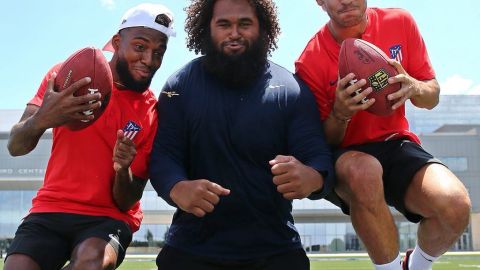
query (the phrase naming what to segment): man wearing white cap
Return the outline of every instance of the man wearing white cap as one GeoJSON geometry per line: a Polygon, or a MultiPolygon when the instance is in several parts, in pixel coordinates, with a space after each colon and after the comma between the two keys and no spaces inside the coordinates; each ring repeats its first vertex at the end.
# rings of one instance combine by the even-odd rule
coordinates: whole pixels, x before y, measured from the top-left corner
{"type": "Polygon", "coordinates": [[[143,216],[139,202],[148,177],[148,160],[157,125],[156,98],[149,88],[152,78],[161,65],[169,37],[175,35],[172,13],[165,6],[154,4],[141,4],[127,11],[123,17],[118,31],[103,48],[114,53],[110,62],[114,83],[110,99],[103,115],[87,128],[77,131],[70,131],[62,125],[73,119],[80,119],[79,112],[101,107],[99,93],[76,97],[72,95],[75,90],[89,83],[89,78],[81,79],[62,92],[53,92],[53,81],[61,64],[55,65],[44,78],[35,96],[30,100],[20,121],[12,127],[8,147],[12,156],[25,155],[34,149],[45,130],[53,127],[53,145],[43,185],[33,200],[30,212],[19,227],[7,255],[3,270],[70,269],[114,269],[120,265],[132,238],[132,233],[137,231],[143,216]]]}

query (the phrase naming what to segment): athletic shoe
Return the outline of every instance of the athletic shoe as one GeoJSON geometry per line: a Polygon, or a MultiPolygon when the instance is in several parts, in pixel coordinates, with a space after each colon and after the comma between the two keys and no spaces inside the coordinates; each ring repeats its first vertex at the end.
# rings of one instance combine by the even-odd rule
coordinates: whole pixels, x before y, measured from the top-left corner
{"type": "Polygon", "coordinates": [[[409,265],[408,267],[409,259],[409,258],[411,254],[413,251],[413,249],[407,249],[404,257],[402,263],[402,269],[405,270],[409,270],[409,265]]]}

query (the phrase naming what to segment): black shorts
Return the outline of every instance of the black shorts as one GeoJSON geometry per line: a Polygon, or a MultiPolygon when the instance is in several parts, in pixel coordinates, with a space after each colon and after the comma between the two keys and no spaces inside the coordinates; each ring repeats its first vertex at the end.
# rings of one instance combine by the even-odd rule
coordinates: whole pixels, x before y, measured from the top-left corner
{"type": "Polygon", "coordinates": [[[37,262],[42,269],[61,269],[69,259],[74,248],[83,241],[91,237],[100,238],[106,241],[114,248],[117,253],[117,267],[123,261],[126,249],[130,243],[132,238],[132,234],[129,227],[125,222],[107,217],[90,216],[74,214],[60,213],[32,213],[25,218],[18,228],[14,238],[7,252],[7,257],[12,254],[22,254],[27,255],[37,262]]]}
{"type": "Polygon", "coordinates": [[[158,256],[157,255],[156,263],[159,270],[188,270],[192,269],[199,270],[248,270],[252,269],[259,270],[289,270],[293,269],[298,270],[310,270],[310,262],[303,249],[296,249],[259,259],[245,260],[224,260],[208,258],[197,256],[166,245],[162,249],[158,256]]]}
{"type": "MultiPolygon", "coordinates": [[[[383,176],[384,194],[387,204],[394,207],[406,217],[410,222],[418,223],[423,218],[420,215],[406,211],[404,199],[408,187],[417,171],[427,164],[434,163],[444,164],[424,150],[419,144],[406,140],[392,140],[351,146],[337,150],[334,154],[335,163],[342,154],[351,151],[357,151],[366,153],[375,157],[380,163],[383,169],[383,176]]],[[[325,198],[340,207],[345,214],[349,214],[349,206],[333,192],[325,198]]]]}

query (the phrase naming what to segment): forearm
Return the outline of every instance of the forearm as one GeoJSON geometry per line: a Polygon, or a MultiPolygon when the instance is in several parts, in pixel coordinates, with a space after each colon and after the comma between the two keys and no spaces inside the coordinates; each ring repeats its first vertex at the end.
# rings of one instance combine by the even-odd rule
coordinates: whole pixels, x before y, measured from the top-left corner
{"type": "Polygon", "coordinates": [[[341,118],[340,116],[336,116],[334,115],[334,111],[332,111],[324,122],[324,130],[327,143],[331,145],[339,145],[342,141],[345,135],[346,130],[348,125],[349,119],[345,118],[341,118]]]}
{"type": "Polygon", "coordinates": [[[416,107],[429,109],[433,109],[439,102],[440,87],[436,79],[425,81],[417,81],[414,85],[416,94],[411,97],[411,101],[416,107]]]}
{"type": "MultiPolygon", "coordinates": [[[[162,199],[172,206],[177,207],[177,206],[170,196],[171,191],[177,183],[188,178],[184,168],[183,162],[179,162],[166,153],[170,149],[176,150],[181,149],[181,147],[171,148],[164,147],[160,148],[159,144],[155,144],[152,150],[149,169],[150,182],[157,193],[162,199]]],[[[165,143],[164,139],[161,143],[165,143]]]]}
{"type": "Polygon", "coordinates": [[[27,154],[33,150],[36,146],[40,138],[47,129],[40,126],[35,116],[36,109],[31,108],[26,110],[20,121],[12,127],[9,138],[8,142],[8,146],[9,153],[13,156],[18,156],[27,154]]]}
{"type": "Polygon", "coordinates": [[[133,205],[141,199],[147,180],[137,177],[133,175],[130,169],[121,169],[116,172],[114,185],[113,188],[113,197],[116,204],[118,208],[122,211],[126,211],[130,209],[133,205]]]}

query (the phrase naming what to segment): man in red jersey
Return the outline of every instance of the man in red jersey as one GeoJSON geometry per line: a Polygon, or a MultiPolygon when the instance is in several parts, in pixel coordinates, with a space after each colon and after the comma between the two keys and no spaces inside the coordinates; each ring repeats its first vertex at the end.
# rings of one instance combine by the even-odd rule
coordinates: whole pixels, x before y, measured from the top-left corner
{"type": "Polygon", "coordinates": [[[295,64],[297,73],[310,87],[316,97],[328,142],[336,146],[335,164],[337,179],[335,193],[330,196],[331,201],[342,207],[343,211],[351,216],[352,224],[364,244],[377,269],[388,270],[402,269],[418,270],[431,269],[432,263],[452,245],[463,232],[468,223],[471,204],[466,189],[456,176],[438,160],[423,149],[417,136],[408,129],[404,103],[409,99],[416,107],[431,109],[438,104],[440,90],[423,40],[413,19],[409,13],[400,9],[367,8],[367,0],[316,0],[322,9],[328,13],[330,20],[312,38],[295,64]],[[401,83],[401,89],[387,98],[394,101],[394,113],[383,118],[364,111],[376,101],[372,98],[365,104],[358,103],[372,91],[370,87],[354,98],[350,95],[367,83],[363,78],[349,87],[349,82],[355,78],[355,74],[349,74],[343,78],[338,78],[338,56],[341,43],[345,38],[360,38],[376,45],[392,57],[391,63],[400,74],[389,79],[389,83],[401,83]],[[409,252],[401,264],[398,236],[394,221],[387,205],[395,206],[409,221],[419,223],[417,244],[413,252],[409,252]]]}
{"type": "Polygon", "coordinates": [[[76,89],[89,83],[91,78],[81,79],[60,93],[53,91],[53,82],[60,65],[54,66],[44,78],[34,98],[29,102],[21,119],[11,130],[8,148],[13,156],[24,155],[33,150],[44,132],[53,127],[53,144],[44,182],[33,201],[30,212],[19,227],[7,255],[4,269],[115,269],[122,261],[133,234],[138,229],[143,216],[139,202],[148,177],[148,160],[157,125],[156,99],[149,86],[154,75],[161,65],[169,37],[175,35],[172,13],[165,6],[153,4],[140,4],[127,11],[123,17],[118,31],[107,44],[105,48],[114,52],[110,62],[114,83],[109,103],[103,115],[91,125],[79,131],[71,131],[62,125],[69,121],[88,120],[92,118],[79,113],[99,107],[99,93],[76,97],[72,96],[76,89]]]}

